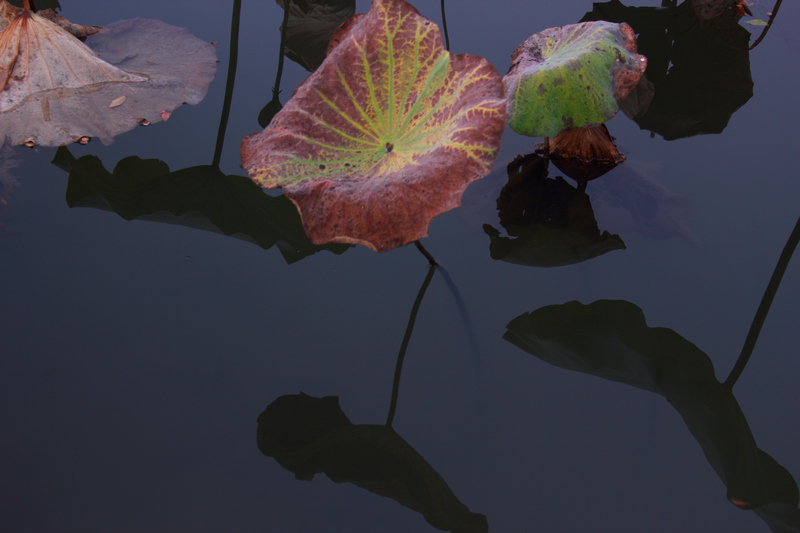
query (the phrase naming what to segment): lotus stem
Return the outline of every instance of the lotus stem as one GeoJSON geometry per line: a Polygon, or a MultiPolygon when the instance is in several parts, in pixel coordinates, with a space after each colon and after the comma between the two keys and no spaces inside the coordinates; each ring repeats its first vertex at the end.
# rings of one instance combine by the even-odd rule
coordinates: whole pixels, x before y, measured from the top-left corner
{"type": "Polygon", "coordinates": [[[447,51],[450,51],[450,46],[446,20],[445,11],[445,0],[441,0],[442,25],[445,38],[446,48],[447,51]]]}
{"type": "Polygon", "coordinates": [[[282,74],[284,59],[284,49],[287,31],[290,6],[291,0],[283,0],[284,6],[283,23],[282,21],[279,59],[275,85],[272,87],[273,98],[276,98],[280,91],[280,82],[282,74]]]}
{"type": "Polygon", "coordinates": [[[749,49],[752,50],[763,40],[767,33],[767,32],[772,25],[779,8],[783,0],[777,0],[775,5],[771,13],[768,21],[762,32],[755,42],[751,45],[749,49]]]}
{"type": "Polygon", "coordinates": [[[282,108],[279,97],[280,92],[280,82],[282,75],[283,66],[285,54],[285,45],[291,0],[283,0],[283,20],[281,28],[281,35],[278,66],[275,84],[272,88],[272,98],[260,111],[257,118],[258,123],[262,128],[266,128],[274,117],[282,108]]]}
{"type": "Polygon", "coordinates": [[[543,154],[545,158],[549,158],[550,154],[550,139],[547,135],[544,138],[544,152],[543,154]]]}
{"type": "Polygon", "coordinates": [[[438,263],[433,257],[424,247],[419,240],[413,242],[417,248],[428,260],[430,266],[438,266],[438,263]]]}
{"type": "Polygon", "coordinates": [[[800,219],[799,219],[783,250],[755,316],[747,336],[741,353],[730,374],[724,383],[727,388],[731,389],[739,378],[752,354],[757,340],[771,305],[793,253],[800,241],[800,219]]]}
{"type": "Polygon", "coordinates": [[[435,266],[431,265],[429,268],[428,273],[422,285],[412,308],[409,320],[397,359],[396,367],[394,377],[392,394],[389,411],[385,425],[391,427],[396,410],[400,380],[404,359],[414,326],[417,314],[422,302],[425,293],[431,281],[435,271],[435,266]]]}
{"type": "Polygon", "coordinates": [[[238,57],[238,47],[239,27],[241,7],[241,0],[234,0],[231,27],[230,47],[228,71],[223,106],[218,132],[214,157],[212,165],[219,168],[226,129],[230,111],[238,57]]]}

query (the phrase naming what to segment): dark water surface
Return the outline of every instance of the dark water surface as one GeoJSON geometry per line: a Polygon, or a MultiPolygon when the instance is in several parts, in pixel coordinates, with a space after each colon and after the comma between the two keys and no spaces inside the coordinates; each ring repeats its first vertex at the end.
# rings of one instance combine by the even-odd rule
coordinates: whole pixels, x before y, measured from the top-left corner
{"type": "MultiPolygon", "coordinates": [[[[794,481],[800,474],[800,261],[790,262],[750,360],[730,395],[704,370],[710,361],[720,383],[732,370],[775,266],[800,214],[797,87],[800,83],[800,3],[784,2],[771,31],[749,55],[753,96],[732,115],[724,131],[666,141],[620,114],[607,124],[628,161],[586,187],[600,231],[620,236],[626,247],[567,266],[525,266],[491,258],[485,223],[507,236],[496,209],[508,162],[538,141],[507,131],[493,174],[469,186],[461,207],[436,218],[424,243],[446,270],[435,272],[422,301],[406,354],[392,429],[422,457],[471,512],[485,515],[490,531],[770,531],[797,531],[799,522],[794,481]],[[620,316],[602,307],[583,329],[568,330],[560,346],[532,340],[531,326],[507,334],[509,322],[547,306],[622,299],[620,316]],[[650,327],[671,329],[674,334],[625,333],[638,306],[650,327]],[[764,496],[757,511],[740,510],[728,499],[764,496]],[[563,348],[577,345],[601,355],[590,363],[563,348]]],[[[321,454],[352,483],[334,483],[323,472],[304,482],[256,447],[257,416],[282,395],[336,396],[352,424],[384,424],[389,410],[396,359],[415,300],[429,268],[413,245],[381,254],[358,246],[338,255],[325,250],[287,265],[277,246],[266,250],[250,242],[180,225],[123,218],[108,210],[67,207],[67,173],[51,164],[55,148],[13,149],[18,186],[0,212],[0,532],[170,531],[381,532],[436,531],[420,513],[362,488],[389,491],[353,473],[352,465],[379,447],[368,439],[321,454]]],[[[159,19],[218,44],[219,71],[202,103],[177,109],[169,121],[119,135],[113,144],[70,145],[73,156],[96,155],[109,171],[125,156],[161,159],[173,170],[211,163],[225,88],[232,3],[64,1],[60,13],[75,22],[97,25],[138,17],[159,19]]],[[[447,20],[452,52],[486,56],[504,75],[515,47],[535,31],[579,21],[593,6],[588,2],[448,2],[447,20]]],[[[269,99],[277,65],[281,10],[272,2],[243,1],[238,69],[221,168],[225,174],[242,175],[237,147],[243,136],[260,130],[255,117],[269,99]]],[[[306,72],[287,60],[282,83],[284,103],[306,72]]],[[[415,2],[422,13],[440,24],[439,1],[415,2]]],[[[708,42],[731,35],[722,22],[710,29],[708,42]]],[[[541,311],[543,323],[556,323],[561,309],[541,311]]],[[[418,483],[439,495],[430,472],[418,483]]],[[[762,0],[753,6],[758,16],[773,8],[762,0]]],[[[757,36],[762,29],[744,24],[740,26],[757,36]]]]}

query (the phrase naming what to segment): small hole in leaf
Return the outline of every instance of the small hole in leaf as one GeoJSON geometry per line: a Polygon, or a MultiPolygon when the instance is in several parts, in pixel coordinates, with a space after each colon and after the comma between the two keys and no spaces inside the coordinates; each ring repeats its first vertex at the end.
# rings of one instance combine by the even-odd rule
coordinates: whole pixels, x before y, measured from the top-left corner
{"type": "Polygon", "coordinates": [[[392,143],[388,142],[385,145],[385,149],[386,153],[390,153],[393,149],[394,147],[392,143]]]}
{"type": "Polygon", "coordinates": [[[320,164],[319,167],[320,170],[325,170],[325,168],[326,168],[324,164],[320,164]]]}

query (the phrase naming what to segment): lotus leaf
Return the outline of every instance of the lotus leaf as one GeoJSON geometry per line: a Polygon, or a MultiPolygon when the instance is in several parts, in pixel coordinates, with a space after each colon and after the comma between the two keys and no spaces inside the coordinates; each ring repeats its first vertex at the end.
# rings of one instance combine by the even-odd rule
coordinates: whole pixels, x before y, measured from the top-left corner
{"type": "Polygon", "coordinates": [[[336,45],[319,68],[300,87],[263,132],[245,137],[241,146],[242,164],[254,181],[264,188],[282,187],[301,212],[304,228],[313,243],[339,242],[361,244],[381,252],[410,243],[426,236],[428,225],[434,216],[460,205],[460,197],[469,183],[488,174],[498,151],[505,121],[505,106],[501,77],[486,59],[464,54],[452,55],[444,49],[438,27],[403,0],[374,0],[370,12],[349,20],[331,38],[336,45]]]}
{"type": "Polygon", "coordinates": [[[594,9],[583,16],[584,20],[597,19],[630,23],[638,36],[639,50],[648,57],[647,83],[640,83],[621,106],[624,112],[642,128],[660,134],[668,141],[702,134],[721,133],[727,125],[733,113],[744,105],[753,95],[753,80],[750,70],[749,45],[751,34],[736,22],[738,15],[732,10],[725,10],[719,19],[707,24],[698,18],[690,0],[686,0],[675,7],[666,8],[625,6],[618,0],[594,4],[594,9]]]}
{"type": "Polygon", "coordinates": [[[504,80],[508,104],[509,126],[519,134],[537,137],[550,137],[568,128],[577,128],[587,124],[600,124],[612,118],[618,111],[618,104],[638,82],[645,70],[647,64],[646,57],[636,54],[637,45],[634,32],[627,23],[616,24],[603,21],[587,22],[549,29],[533,35],[521,44],[512,55],[512,64],[504,80]]]}
{"type": "Polygon", "coordinates": [[[203,98],[216,69],[216,56],[213,46],[194,37],[187,31],[156,21],[139,19],[111,24],[88,38],[85,45],[57,24],[23,9],[0,34],[0,125],[13,144],[56,146],[88,137],[98,137],[105,143],[111,142],[112,138],[141,124],[158,122],[183,103],[197,104],[203,98]]]}
{"type": "Polygon", "coordinates": [[[23,11],[23,7],[17,7],[9,3],[5,0],[0,0],[0,30],[4,29],[23,11]]]}
{"type": "Polygon", "coordinates": [[[39,104],[45,121],[50,120],[49,101],[96,91],[108,85],[146,81],[147,77],[122,71],[105,63],[71,34],[56,24],[26,9],[20,9],[0,34],[0,112],[5,113],[13,111],[31,101],[39,104]]]}

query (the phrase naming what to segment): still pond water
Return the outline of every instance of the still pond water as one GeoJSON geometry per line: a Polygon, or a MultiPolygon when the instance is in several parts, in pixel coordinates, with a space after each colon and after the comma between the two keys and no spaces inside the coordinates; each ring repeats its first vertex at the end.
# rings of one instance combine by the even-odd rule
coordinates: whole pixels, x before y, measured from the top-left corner
{"type": "MultiPolygon", "coordinates": [[[[753,43],[763,28],[725,17],[668,35],[651,21],[686,14],[687,4],[656,13],[659,2],[636,3],[650,10],[626,11],[650,62],[647,77],[656,83],[655,118],[641,126],[620,112],[608,125],[627,161],[585,188],[599,231],[581,259],[564,260],[563,241],[577,249],[588,237],[561,229],[526,230],[507,222],[524,211],[498,214],[498,207],[536,193],[509,187],[508,163],[540,142],[507,130],[493,173],[468,187],[461,207],[435,218],[424,244],[442,265],[428,281],[429,265],[412,245],[381,254],[361,247],[303,255],[284,243],[269,247],[272,228],[245,241],[197,227],[210,224],[197,216],[169,217],[163,213],[130,221],[109,210],[67,204],[68,173],[52,164],[56,148],[4,148],[0,244],[0,532],[170,531],[381,532],[436,531],[423,517],[447,530],[480,531],[484,515],[490,531],[799,531],[796,479],[800,478],[800,261],[789,263],[753,352],[732,393],[723,386],[740,353],[773,271],[800,215],[799,105],[800,2],[788,0],[764,40],[748,54],[737,36],[749,32],[753,43]],[[348,421],[297,456],[317,465],[297,474],[258,451],[257,418],[276,398],[302,393],[317,398],[335,396],[348,421]],[[412,310],[417,312],[405,355],[392,429],[382,428],[390,408],[396,365],[412,310]],[[557,251],[510,248],[517,241],[548,240],[557,251]],[[597,255],[599,234],[606,231],[624,244],[597,255]]],[[[109,172],[125,156],[162,160],[173,170],[212,163],[229,65],[231,3],[63,1],[61,13],[74,22],[96,26],[139,17],[163,20],[217,45],[218,71],[202,103],[178,108],[168,121],[122,134],[111,144],[70,145],[72,156],[96,155],[109,172]]],[[[467,1],[446,4],[451,51],[484,56],[504,75],[515,47],[536,31],[598,17],[589,2],[467,1]]],[[[237,149],[242,136],[261,130],[256,119],[269,97],[277,67],[281,10],[274,2],[243,1],[238,66],[220,169],[226,174],[243,176],[237,149]]],[[[281,85],[284,103],[307,72],[287,60],[281,85]]],[[[421,0],[414,4],[426,16],[441,24],[440,2],[421,0]]],[[[751,7],[762,18],[774,6],[762,0],[751,7]]],[[[574,183],[568,178],[558,186],[574,196],[574,183]]],[[[333,400],[319,401],[341,419],[333,400]]],[[[551,166],[550,181],[564,174],[551,166]]]]}

